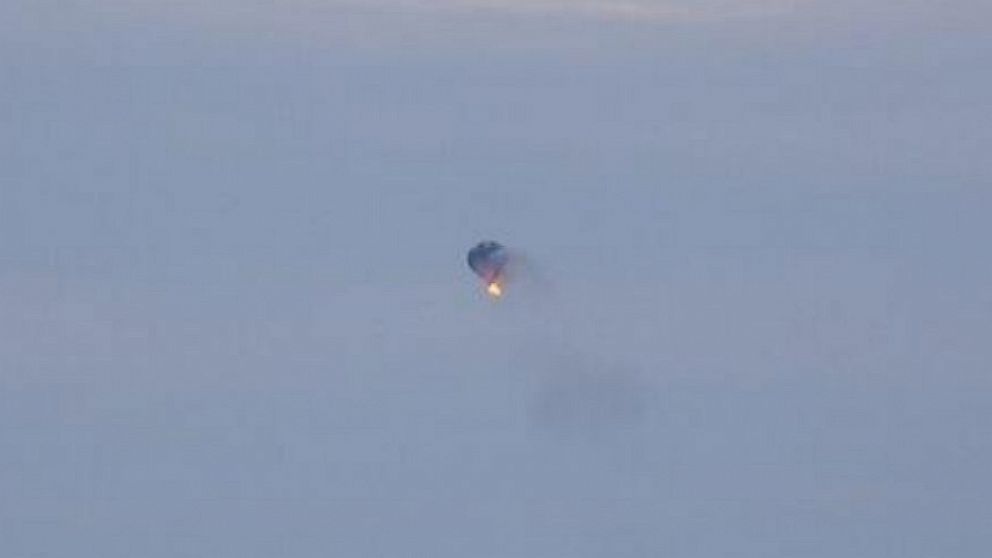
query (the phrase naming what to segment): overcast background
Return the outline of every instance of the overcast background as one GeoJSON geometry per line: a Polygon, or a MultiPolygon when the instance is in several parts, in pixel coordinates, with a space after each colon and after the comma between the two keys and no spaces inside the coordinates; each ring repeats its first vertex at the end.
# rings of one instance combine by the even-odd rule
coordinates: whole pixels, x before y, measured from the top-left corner
{"type": "Polygon", "coordinates": [[[992,220],[992,11],[982,2],[647,0],[246,1],[8,0],[0,4],[0,557],[353,557],[986,557],[992,552],[992,220]],[[526,253],[528,272],[498,304],[486,299],[463,261],[467,247],[492,237],[526,253]]]}

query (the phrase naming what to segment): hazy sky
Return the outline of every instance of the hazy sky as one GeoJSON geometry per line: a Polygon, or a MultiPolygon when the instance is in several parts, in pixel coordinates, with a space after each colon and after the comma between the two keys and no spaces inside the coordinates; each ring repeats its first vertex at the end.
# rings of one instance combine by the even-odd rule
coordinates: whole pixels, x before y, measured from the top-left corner
{"type": "Polygon", "coordinates": [[[434,557],[438,558],[713,557],[984,557],[992,553],[992,219],[992,8],[979,1],[652,0],[217,0],[8,0],[0,3],[0,556],[7,558],[434,557]],[[486,299],[463,261],[467,248],[493,237],[525,254],[528,272],[497,305],[486,299]]]}

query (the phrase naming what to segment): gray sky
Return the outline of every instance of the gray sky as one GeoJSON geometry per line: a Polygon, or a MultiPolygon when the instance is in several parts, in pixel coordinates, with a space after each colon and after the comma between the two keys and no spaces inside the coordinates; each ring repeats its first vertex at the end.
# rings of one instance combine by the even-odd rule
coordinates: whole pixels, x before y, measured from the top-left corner
{"type": "Polygon", "coordinates": [[[992,11],[983,2],[540,0],[215,1],[208,6],[163,0],[15,1],[0,4],[0,551],[6,557],[657,557],[985,557],[992,551],[992,264],[988,256],[992,203],[992,11]],[[463,262],[468,246],[491,236],[525,253],[529,272],[498,305],[486,300],[463,262]]]}

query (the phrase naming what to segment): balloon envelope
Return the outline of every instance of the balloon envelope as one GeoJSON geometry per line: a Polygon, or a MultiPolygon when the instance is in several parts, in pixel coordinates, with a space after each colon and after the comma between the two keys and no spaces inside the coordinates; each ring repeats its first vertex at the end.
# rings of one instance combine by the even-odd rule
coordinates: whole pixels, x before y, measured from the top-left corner
{"type": "Polygon", "coordinates": [[[468,252],[467,261],[470,268],[480,277],[489,284],[496,282],[499,278],[508,260],[508,255],[506,249],[498,243],[493,241],[485,241],[479,243],[468,252]]]}

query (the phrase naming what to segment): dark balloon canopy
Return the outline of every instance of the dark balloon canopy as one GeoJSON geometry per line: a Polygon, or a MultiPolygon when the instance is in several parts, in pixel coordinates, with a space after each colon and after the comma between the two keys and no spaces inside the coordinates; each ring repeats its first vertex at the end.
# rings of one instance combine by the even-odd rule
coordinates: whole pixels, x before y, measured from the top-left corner
{"type": "Polygon", "coordinates": [[[469,251],[467,257],[467,261],[470,268],[481,278],[487,283],[493,283],[498,281],[508,260],[508,255],[506,249],[499,243],[492,241],[483,241],[478,244],[469,251]]]}

